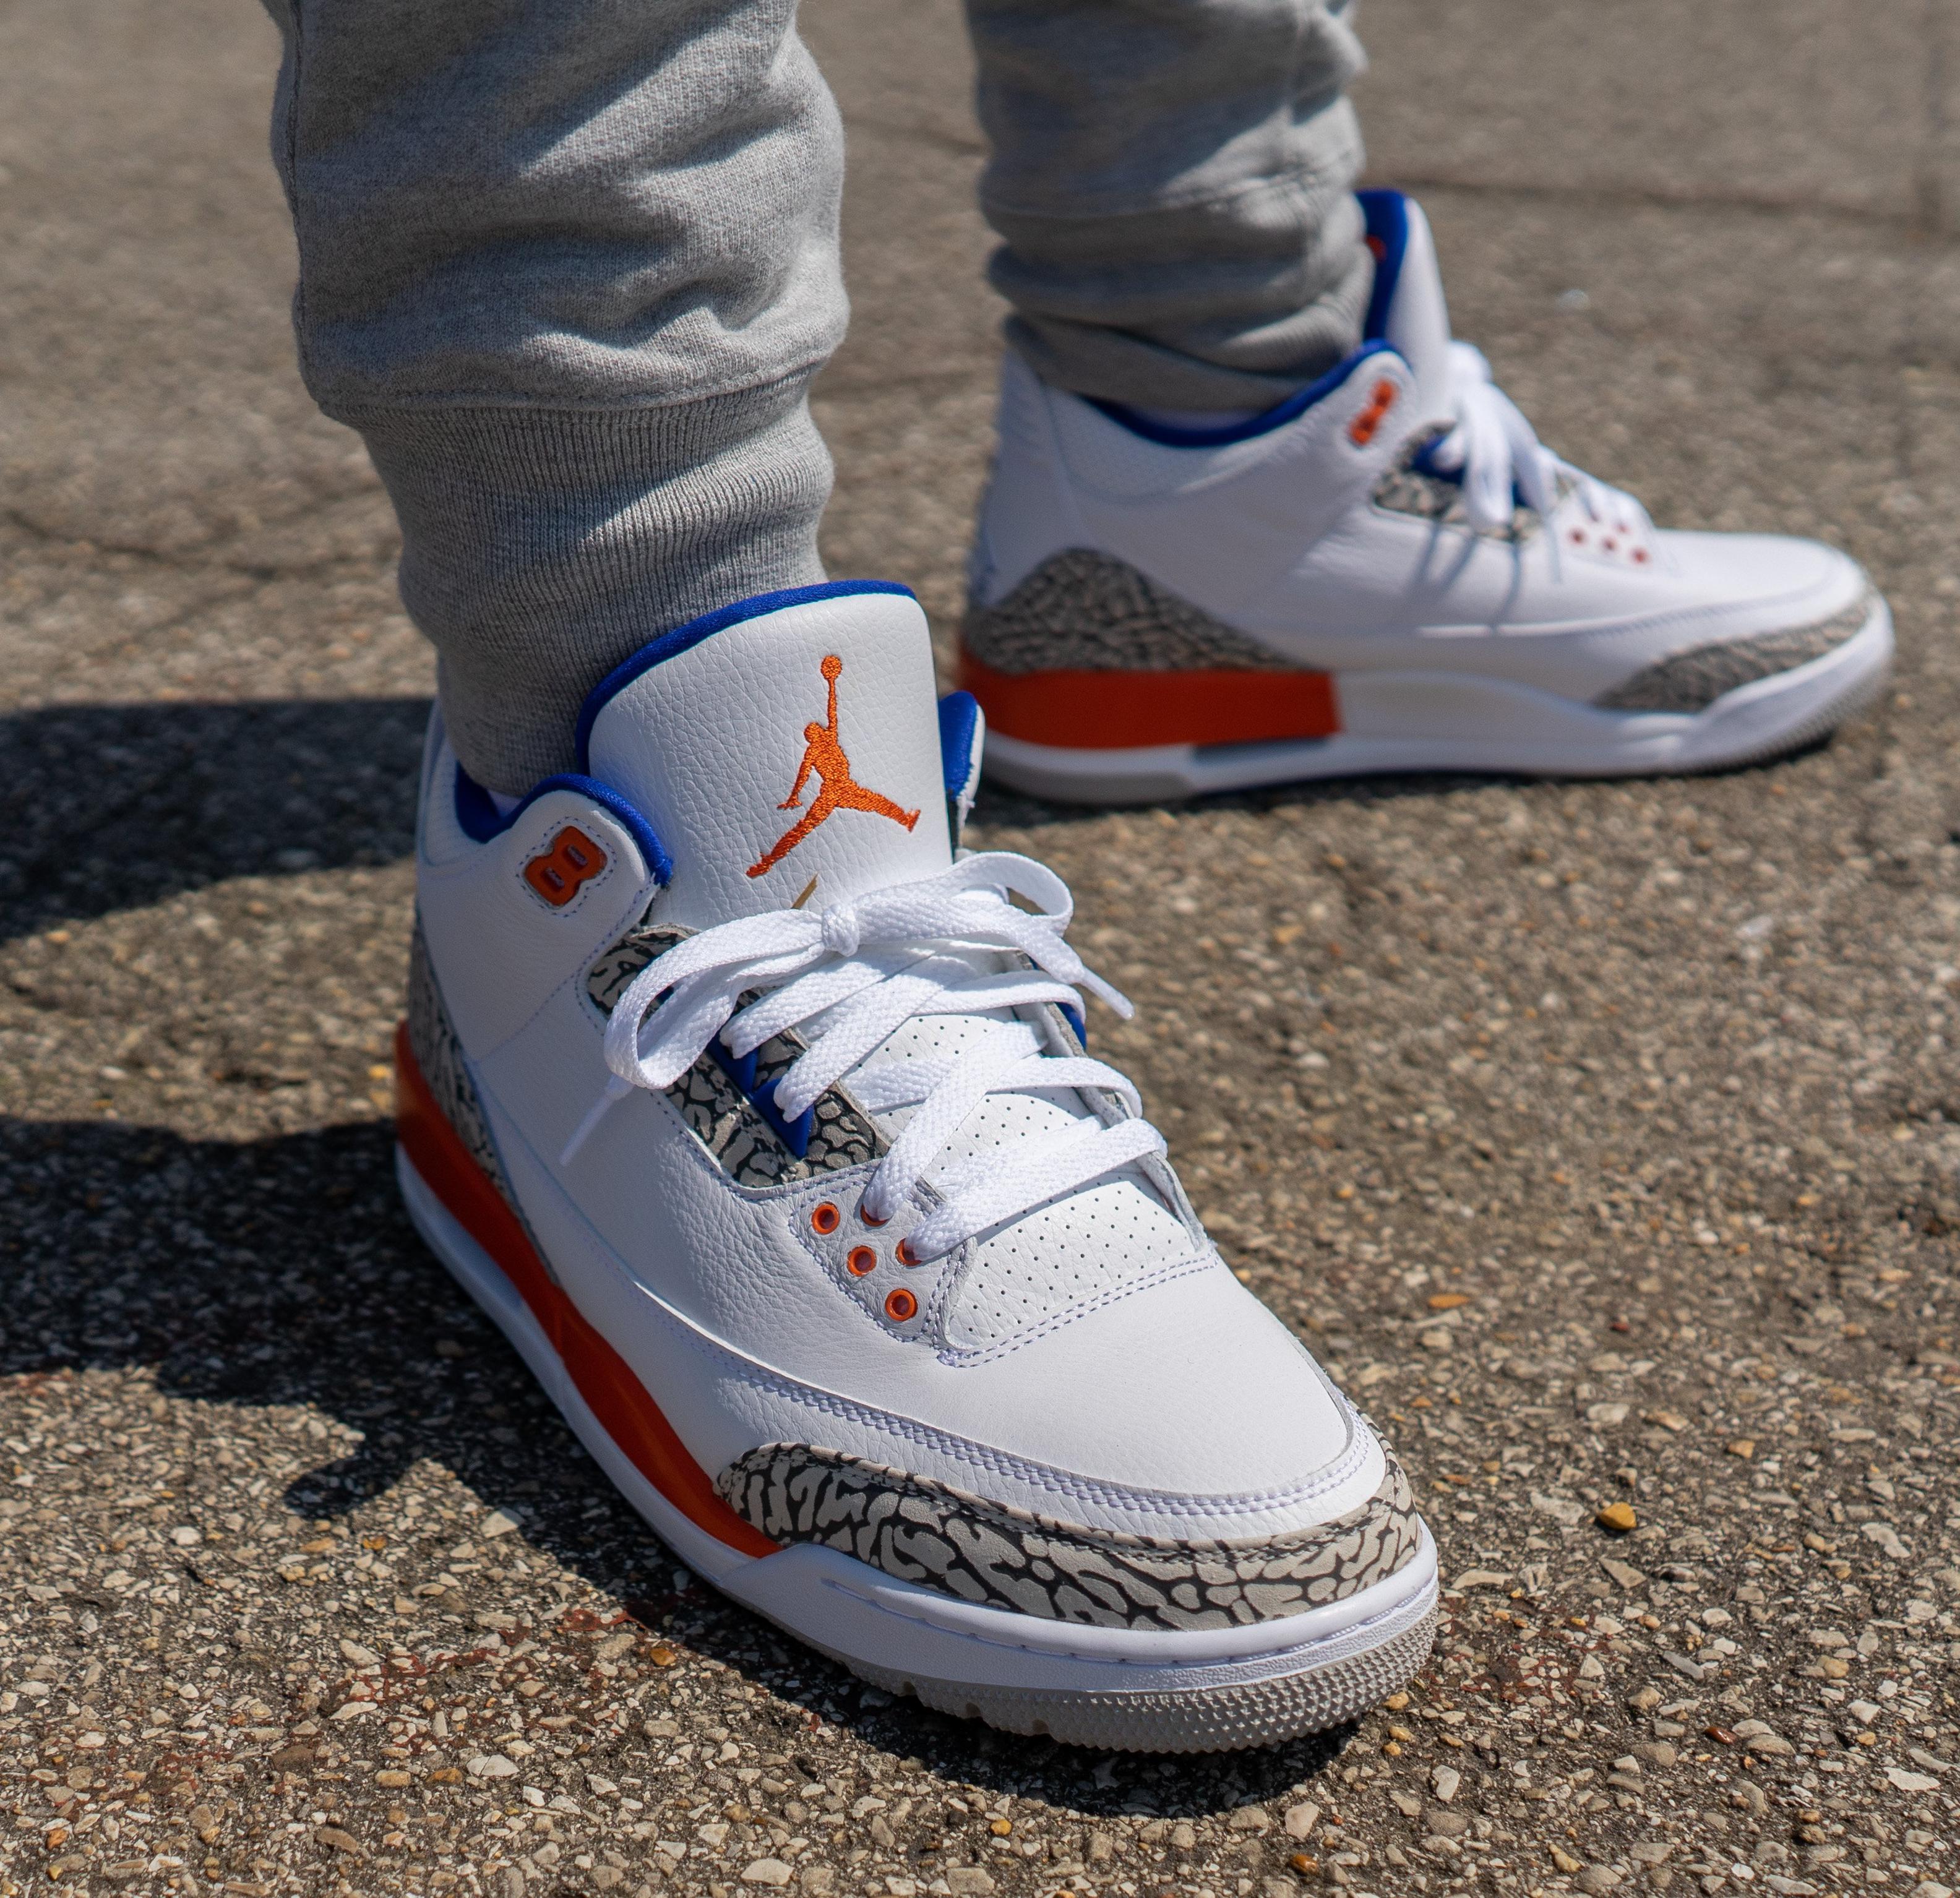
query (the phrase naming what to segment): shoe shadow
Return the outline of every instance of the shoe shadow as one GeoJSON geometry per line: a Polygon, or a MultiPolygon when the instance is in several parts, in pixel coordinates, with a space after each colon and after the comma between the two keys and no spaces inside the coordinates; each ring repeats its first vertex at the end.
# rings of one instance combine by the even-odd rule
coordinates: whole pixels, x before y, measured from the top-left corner
{"type": "MultiPolygon", "coordinates": [[[[984,831],[1000,828],[1049,831],[1087,824],[1109,814],[1160,809],[1187,812],[1224,808],[1261,812],[1284,809],[1378,806],[1444,798],[1456,793],[1496,787],[1542,788],[1562,795],[1589,786],[1608,787],[1630,781],[1624,777],[1536,777],[1520,774],[1438,771],[1427,773],[1392,773],[1300,781],[1246,790],[1097,806],[1066,804],[1025,795],[984,779],[970,821],[984,831]]],[[[1806,761],[1832,749],[1838,735],[1833,730],[1768,758],[1714,767],[1691,773],[1655,774],[1662,781],[1687,784],[1756,775],[1806,761]]]]}
{"type": "Polygon", "coordinates": [[[153,903],[228,878],[390,862],[412,849],[417,771],[429,701],[403,698],[55,706],[0,716],[0,755],[9,761],[0,796],[0,901],[6,911],[0,935],[28,934],[54,918],[84,919],[153,903]]]}
{"type": "Polygon", "coordinates": [[[793,1745],[826,1722],[853,1731],[862,1742],[954,1779],[1048,1800],[1083,1815],[1147,1813],[1176,1820],[1284,1798],[1338,1760],[1351,1728],[1255,1753],[1160,1761],[1001,1734],[873,1690],[697,1581],[676,1590],[676,1563],[584,1452],[515,1353],[427,1252],[399,1204],[386,1124],[355,1124],[243,1143],[186,1139],[151,1126],[0,1119],[0,1251],[8,1293],[0,1319],[0,1378],[143,1368],[169,1397],[235,1407],[307,1407],[362,1435],[358,1449],[294,1476],[273,1505],[310,1521],[345,1516],[387,1490],[422,1459],[445,1465],[486,1505],[517,1516],[530,1543],[625,1604],[634,1617],[741,1674],[769,1695],[766,1713],[793,1745]]]}

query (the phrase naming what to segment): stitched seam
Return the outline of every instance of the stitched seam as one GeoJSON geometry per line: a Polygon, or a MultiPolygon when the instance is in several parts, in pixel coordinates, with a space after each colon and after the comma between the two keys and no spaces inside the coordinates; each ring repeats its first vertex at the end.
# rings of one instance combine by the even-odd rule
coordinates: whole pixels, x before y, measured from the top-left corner
{"type": "Polygon", "coordinates": [[[1346,189],[1348,170],[1354,154],[1351,145],[1335,159],[1303,161],[1296,166],[1207,191],[1166,194],[1147,202],[1128,205],[1115,203],[1077,210],[1036,210],[994,194],[982,192],[982,208],[991,223],[996,215],[1057,225],[1077,226],[1116,218],[1139,219],[1161,214],[1166,210],[1222,209],[1265,192],[1284,198],[1316,189],[1346,189]]]}
{"type": "Polygon", "coordinates": [[[433,414],[474,411],[499,415],[514,412],[542,418],[560,416],[583,419],[597,416],[657,417],[717,402],[730,402],[780,389],[793,396],[798,384],[807,385],[829,359],[827,354],[814,357],[782,374],[731,386],[692,390],[667,401],[581,403],[558,399],[542,402],[505,391],[466,389],[419,392],[380,399],[367,396],[343,400],[316,393],[315,399],[329,418],[359,429],[364,418],[382,418],[396,414],[433,414]]]}

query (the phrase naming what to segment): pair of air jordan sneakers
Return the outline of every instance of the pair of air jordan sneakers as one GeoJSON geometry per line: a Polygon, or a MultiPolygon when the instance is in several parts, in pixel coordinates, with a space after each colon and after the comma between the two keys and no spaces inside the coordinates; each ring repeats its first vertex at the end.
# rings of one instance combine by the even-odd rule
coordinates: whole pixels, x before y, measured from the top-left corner
{"type": "Polygon", "coordinates": [[[1878,691],[1891,651],[1888,611],[1855,564],[1812,542],[1656,530],[1637,503],[1552,456],[1449,326],[1428,227],[1405,199],[1367,197],[1378,276],[1363,345],[1285,405],[1237,426],[1184,430],[1043,386],[1010,358],[964,637],[965,690],[937,700],[925,619],[905,587],[848,581],[748,599],[656,638],[593,690],[575,733],[579,771],[542,782],[513,808],[471,781],[434,720],[424,763],[410,1010],[400,1042],[399,1181],[421,1232],[523,1353],[598,1461],[663,1539],[704,1578],[880,1687],[1013,1731],[1110,1747],[1191,1751],[1274,1741],[1348,1718],[1410,1677],[1427,1651],[1438,1599],[1437,1552],[1397,1460],[1286,1327],[1239,1284],[1204,1232],[1128,1079],[1089,1051],[1085,1006],[1128,1006],[1068,945],[1068,892],[1037,863],[960,842],[983,760],[1006,783],[1077,801],[1133,800],[1391,768],[1599,774],[1704,768],[1770,755],[1830,730],[1878,691]]]}

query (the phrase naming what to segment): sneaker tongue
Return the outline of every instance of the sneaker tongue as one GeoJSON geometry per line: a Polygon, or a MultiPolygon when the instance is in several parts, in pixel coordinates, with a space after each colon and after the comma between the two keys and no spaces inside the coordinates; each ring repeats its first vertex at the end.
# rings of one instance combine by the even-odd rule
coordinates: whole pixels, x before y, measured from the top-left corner
{"type": "Polygon", "coordinates": [[[1370,243],[1378,258],[1378,288],[1370,312],[1370,331],[1401,354],[1414,374],[1422,421],[1450,422],[1449,356],[1451,330],[1433,240],[1425,215],[1416,202],[1395,192],[1362,193],[1370,243]]]}
{"type": "Polygon", "coordinates": [[[665,845],[674,868],[662,905],[662,918],[697,929],[804,901],[819,909],[875,888],[934,875],[951,862],[930,637],[924,612],[906,589],[854,581],[763,596],[689,624],[646,647],[596,689],[580,724],[588,770],[638,805],[665,845]]]}

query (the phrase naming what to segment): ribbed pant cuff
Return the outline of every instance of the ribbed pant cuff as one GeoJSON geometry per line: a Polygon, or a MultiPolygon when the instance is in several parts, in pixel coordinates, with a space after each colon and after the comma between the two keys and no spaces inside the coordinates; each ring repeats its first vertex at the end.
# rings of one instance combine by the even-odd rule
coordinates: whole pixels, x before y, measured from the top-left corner
{"type": "Polygon", "coordinates": [[[807,409],[807,375],[766,387],[657,407],[612,412],[492,406],[341,410],[336,415],[361,432],[396,509],[403,536],[399,586],[407,611],[438,650],[445,723],[465,769],[490,788],[514,794],[574,764],[573,731],[583,698],[613,666],[658,634],[720,606],[758,593],[822,580],[816,532],[831,486],[832,463],[807,409]]]}

